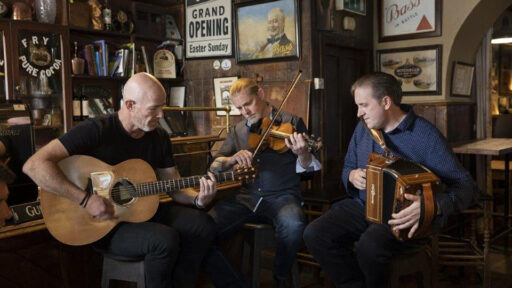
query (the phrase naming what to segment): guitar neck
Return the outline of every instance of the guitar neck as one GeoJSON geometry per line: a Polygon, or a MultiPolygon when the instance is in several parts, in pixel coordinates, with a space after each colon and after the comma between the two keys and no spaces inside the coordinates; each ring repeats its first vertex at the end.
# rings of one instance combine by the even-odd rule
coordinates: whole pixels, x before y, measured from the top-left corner
{"type": "MultiPolygon", "coordinates": [[[[182,189],[187,188],[191,188],[196,187],[200,185],[200,180],[202,177],[206,177],[206,175],[201,175],[197,176],[194,176],[177,179],[143,183],[137,185],[137,189],[136,196],[138,197],[154,195],[164,193],[170,193],[182,189]]],[[[220,183],[228,181],[235,181],[234,172],[225,172],[217,175],[216,176],[217,183],[220,183]]]]}

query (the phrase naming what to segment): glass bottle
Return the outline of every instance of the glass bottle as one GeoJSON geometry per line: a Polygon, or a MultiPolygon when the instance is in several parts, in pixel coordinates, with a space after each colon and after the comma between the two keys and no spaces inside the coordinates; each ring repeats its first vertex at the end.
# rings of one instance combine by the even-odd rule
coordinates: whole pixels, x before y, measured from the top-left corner
{"type": "Polygon", "coordinates": [[[73,74],[78,75],[80,75],[84,73],[85,65],[85,60],[79,57],[78,54],[78,42],[76,41],[74,41],[74,57],[72,60],[72,70],[73,74]]]}
{"type": "Polygon", "coordinates": [[[54,126],[58,126],[62,125],[62,113],[60,107],[53,105],[51,109],[51,125],[54,126]]]}
{"type": "Polygon", "coordinates": [[[55,0],[35,0],[34,7],[37,20],[41,23],[45,23],[54,24],[57,12],[57,4],[55,0]]]}
{"type": "Polygon", "coordinates": [[[108,0],[105,0],[105,4],[102,11],[103,20],[105,25],[104,27],[106,31],[111,31],[112,29],[112,15],[110,7],[109,2],[108,0]]]}
{"type": "Polygon", "coordinates": [[[77,90],[75,88],[74,90],[72,102],[72,112],[73,120],[76,121],[80,121],[81,119],[81,100],[77,90]]]}
{"type": "Polygon", "coordinates": [[[82,120],[86,120],[89,116],[89,99],[87,95],[84,91],[85,91],[84,87],[83,86],[82,93],[81,102],[82,116],[82,120]]]}

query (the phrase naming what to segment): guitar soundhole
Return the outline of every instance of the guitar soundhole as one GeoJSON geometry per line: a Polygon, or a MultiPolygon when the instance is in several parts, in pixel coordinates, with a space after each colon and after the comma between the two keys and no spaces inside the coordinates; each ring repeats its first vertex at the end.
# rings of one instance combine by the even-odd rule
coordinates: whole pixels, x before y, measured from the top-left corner
{"type": "Polygon", "coordinates": [[[121,182],[117,182],[111,190],[111,198],[113,202],[119,205],[124,205],[128,204],[133,200],[133,196],[131,195],[135,194],[135,188],[133,184],[131,182],[125,181],[125,183],[121,182]]]}

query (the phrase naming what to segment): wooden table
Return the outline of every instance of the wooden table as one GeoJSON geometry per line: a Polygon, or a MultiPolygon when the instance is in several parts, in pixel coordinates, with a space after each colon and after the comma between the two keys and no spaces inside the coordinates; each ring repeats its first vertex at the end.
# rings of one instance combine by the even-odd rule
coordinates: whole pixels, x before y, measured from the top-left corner
{"type": "MultiPolygon", "coordinates": [[[[476,140],[453,147],[453,152],[460,154],[467,154],[491,156],[498,156],[503,155],[505,159],[505,187],[504,191],[505,201],[503,218],[506,224],[505,230],[492,239],[495,240],[507,234],[512,230],[509,224],[509,188],[510,190],[509,183],[509,157],[512,150],[512,138],[488,138],[486,139],[476,140]]],[[[505,243],[505,249],[508,249],[508,239],[505,243]]]]}

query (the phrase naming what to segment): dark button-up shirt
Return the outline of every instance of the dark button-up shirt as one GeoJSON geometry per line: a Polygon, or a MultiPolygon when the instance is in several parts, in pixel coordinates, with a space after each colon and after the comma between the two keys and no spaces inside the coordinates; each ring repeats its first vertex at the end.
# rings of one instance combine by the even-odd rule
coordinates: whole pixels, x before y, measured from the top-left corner
{"type": "MultiPolygon", "coordinates": [[[[396,128],[389,132],[383,133],[386,145],[391,151],[392,155],[419,163],[430,169],[433,173],[439,177],[445,186],[444,190],[436,195],[435,199],[439,205],[443,216],[436,218],[437,225],[444,225],[447,216],[461,211],[471,205],[478,198],[478,189],[473,179],[457,160],[453,152],[440,132],[427,120],[415,114],[411,106],[407,105],[401,105],[401,109],[406,112],[406,116],[396,128]]],[[[359,123],[356,128],[349,145],[342,174],[343,182],[349,195],[360,200],[364,204],[367,191],[357,189],[348,181],[350,171],[359,168],[365,169],[370,153],[375,152],[385,154],[382,149],[369,134],[363,124],[359,123]]]]}

